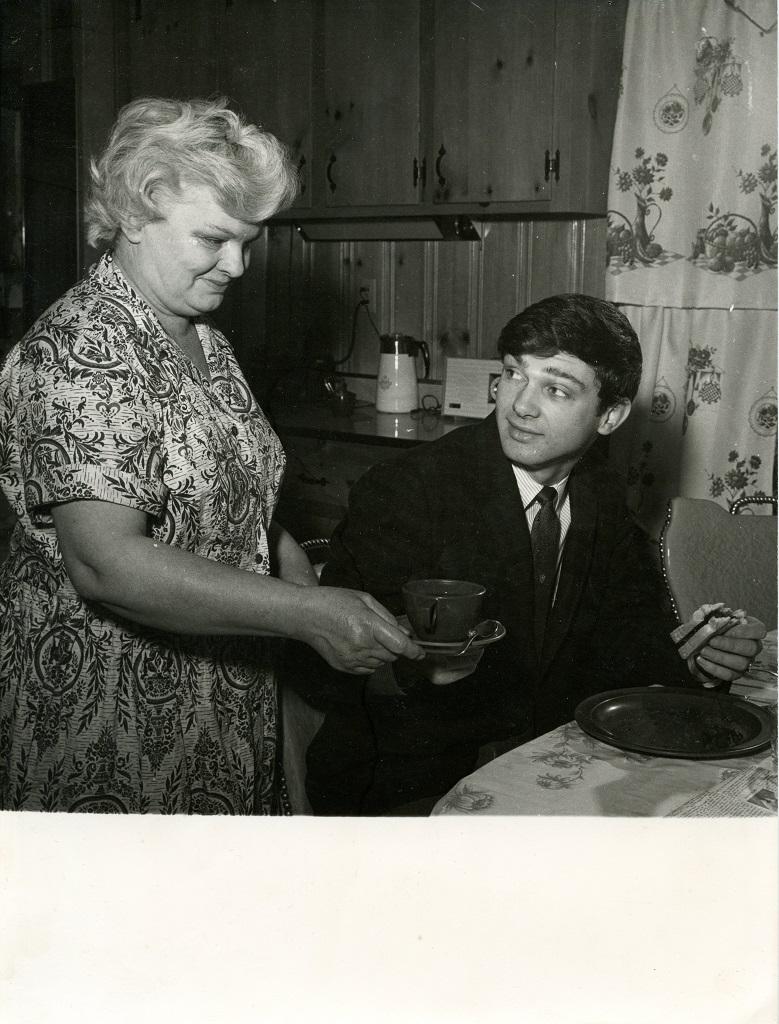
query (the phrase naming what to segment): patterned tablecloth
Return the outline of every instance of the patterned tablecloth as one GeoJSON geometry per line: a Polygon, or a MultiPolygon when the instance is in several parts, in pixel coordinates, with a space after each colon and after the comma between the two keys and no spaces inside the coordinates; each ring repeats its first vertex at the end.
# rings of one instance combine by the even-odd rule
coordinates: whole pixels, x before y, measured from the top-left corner
{"type": "MultiPolygon", "coordinates": [[[[765,816],[777,813],[777,772],[776,745],[748,757],[700,761],[656,757],[621,750],[591,738],[572,721],[491,761],[462,780],[435,805],[432,814],[627,816],[631,817],[700,816],[765,816]]],[[[777,636],[775,631],[767,636],[762,653],[748,676],[733,685],[731,692],[763,707],[777,707],[777,636]]]]}

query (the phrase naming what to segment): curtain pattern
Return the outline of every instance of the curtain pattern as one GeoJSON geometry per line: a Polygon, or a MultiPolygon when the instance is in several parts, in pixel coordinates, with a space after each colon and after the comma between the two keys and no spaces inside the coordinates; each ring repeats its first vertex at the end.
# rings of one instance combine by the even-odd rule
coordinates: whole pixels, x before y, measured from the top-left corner
{"type": "Polygon", "coordinates": [[[633,505],[649,532],[658,535],[668,498],[675,494],[712,499],[729,508],[737,498],[774,493],[777,410],[776,373],[776,295],[777,275],[776,6],[770,0],[631,0],[627,18],[621,95],[613,145],[608,214],[606,296],[624,307],[640,338],[645,362],[642,389],[628,423],[612,438],[612,456],[627,476],[633,505]]]}

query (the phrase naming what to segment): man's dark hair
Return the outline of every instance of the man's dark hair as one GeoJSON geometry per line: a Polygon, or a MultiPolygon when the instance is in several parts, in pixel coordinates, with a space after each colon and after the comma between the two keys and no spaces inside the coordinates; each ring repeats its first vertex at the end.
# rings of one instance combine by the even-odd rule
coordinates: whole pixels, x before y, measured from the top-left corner
{"type": "Polygon", "coordinates": [[[592,367],[599,386],[600,413],[623,399],[634,400],[641,378],[642,357],[637,335],[627,319],[613,303],[584,294],[561,294],[544,299],[529,306],[505,325],[499,337],[498,348],[500,356],[510,355],[516,358],[522,355],[544,356],[562,352],[575,356],[592,367]]]}

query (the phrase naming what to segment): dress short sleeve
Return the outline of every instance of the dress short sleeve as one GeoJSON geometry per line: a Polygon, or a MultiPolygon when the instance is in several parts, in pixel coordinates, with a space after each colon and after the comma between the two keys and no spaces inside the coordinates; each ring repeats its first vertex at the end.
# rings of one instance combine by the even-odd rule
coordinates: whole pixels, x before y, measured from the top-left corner
{"type": "Polygon", "coordinates": [[[41,319],[20,350],[18,373],[18,440],[25,501],[31,520],[41,525],[50,522],[50,505],[77,499],[103,500],[136,508],[156,517],[163,512],[168,491],[162,479],[162,420],[155,408],[155,395],[147,390],[143,362],[131,359],[132,347],[126,336],[134,330],[125,317],[110,319],[98,304],[92,308],[74,310],[58,307],[41,319]]]}

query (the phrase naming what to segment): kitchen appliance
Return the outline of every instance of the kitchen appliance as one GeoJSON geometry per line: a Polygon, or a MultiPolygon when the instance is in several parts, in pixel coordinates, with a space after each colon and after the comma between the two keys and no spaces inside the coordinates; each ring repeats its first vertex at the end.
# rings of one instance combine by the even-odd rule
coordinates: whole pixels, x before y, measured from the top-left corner
{"type": "Polygon", "coordinates": [[[380,354],[377,374],[376,411],[382,412],[407,413],[419,407],[418,379],[417,374],[417,358],[421,353],[424,364],[424,378],[429,376],[430,362],[429,351],[426,343],[399,333],[380,336],[380,354]]]}
{"type": "Polygon", "coordinates": [[[337,416],[351,416],[355,407],[356,395],[347,389],[346,383],[341,377],[329,376],[324,379],[324,387],[328,394],[328,400],[333,414],[337,416]]]}

